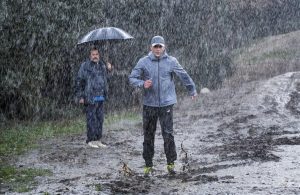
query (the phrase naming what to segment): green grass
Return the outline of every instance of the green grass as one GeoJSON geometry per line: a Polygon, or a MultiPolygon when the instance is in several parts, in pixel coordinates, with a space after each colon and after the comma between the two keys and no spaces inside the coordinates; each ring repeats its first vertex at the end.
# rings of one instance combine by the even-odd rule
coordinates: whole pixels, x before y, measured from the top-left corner
{"type": "Polygon", "coordinates": [[[17,122],[15,121],[1,130],[0,133],[0,187],[6,186],[10,191],[19,192],[28,192],[32,190],[37,183],[35,177],[39,176],[43,176],[50,175],[51,171],[43,169],[23,168],[17,168],[13,166],[9,165],[9,161],[19,155],[33,148],[37,147],[37,144],[40,140],[47,139],[59,136],[70,135],[82,133],[85,129],[85,119],[83,117],[72,120],[68,120],[41,122],[17,122]]]}
{"type": "Polygon", "coordinates": [[[23,153],[37,146],[37,144],[40,140],[52,138],[58,136],[63,136],[65,135],[82,133],[85,129],[85,121],[83,117],[72,120],[55,121],[47,122],[37,122],[33,123],[25,122],[17,122],[15,121],[1,130],[0,133],[0,188],[2,184],[7,187],[8,187],[9,191],[20,192],[26,192],[31,191],[36,184],[35,177],[38,176],[43,176],[51,174],[50,170],[37,169],[33,169],[17,168],[13,166],[9,165],[9,160],[14,158],[15,156],[23,153]]]}
{"type": "Polygon", "coordinates": [[[296,55],[296,51],[294,50],[274,50],[276,51],[272,51],[268,53],[263,53],[262,57],[261,55],[262,60],[269,59],[279,58],[282,59],[286,60],[292,58],[294,58],[296,55]]]}
{"type": "MultiPolygon", "coordinates": [[[[37,144],[40,140],[52,138],[60,136],[77,134],[84,133],[86,128],[86,123],[85,118],[83,115],[82,117],[72,120],[53,121],[47,122],[37,122],[33,123],[25,122],[15,122],[1,130],[0,131],[0,157],[8,157],[21,154],[37,146],[37,144]]],[[[139,120],[138,114],[131,112],[121,112],[123,113],[107,115],[104,121],[104,125],[108,126],[119,121],[123,119],[130,120],[139,120]]]]}
{"type": "Polygon", "coordinates": [[[98,192],[102,191],[102,185],[100,184],[95,184],[95,191],[99,191],[98,192]]]}
{"type": "Polygon", "coordinates": [[[268,60],[272,60],[277,59],[287,60],[294,59],[297,55],[297,51],[294,49],[285,50],[275,49],[273,51],[267,52],[262,52],[257,56],[242,49],[238,49],[234,52],[233,56],[237,56],[240,54],[242,54],[243,62],[246,62],[250,64],[254,64],[268,60]]]}
{"type": "Polygon", "coordinates": [[[112,124],[120,121],[123,120],[135,121],[140,120],[140,117],[138,113],[132,112],[122,112],[117,114],[111,115],[109,115],[109,116],[105,118],[104,125],[106,126],[110,126],[112,124]]]}
{"type": "Polygon", "coordinates": [[[35,180],[35,177],[40,176],[52,175],[51,171],[42,169],[30,169],[16,168],[12,166],[1,166],[0,169],[0,186],[5,183],[5,186],[9,188],[10,191],[19,192],[19,193],[31,191],[34,186],[38,184],[35,180]]]}
{"type": "MultiPolygon", "coordinates": [[[[13,166],[9,165],[9,160],[16,158],[14,157],[38,146],[39,141],[67,135],[71,135],[85,133],[86,129],[86,121],[85,116],[81,116],[81,117],[71,120],[52,121],[42,122],[26,122],[10,121],[11,124],[6,126],[0,130],[0,188],[7,186],[10,191],[19,192],[26,192],[31,191],[36,184],[35,177],[38,176],[42,176],[51,174],[50,170],[17,168],[13,166]]],[[[138,114],[131,112],[122,112],[122,113],[107,115],[105,119],[104,125],[109,128],[110,125],[116,123],[121,120],[139,120],[138,114]]],[[[101,186],[95,186],[98,191],[101,191],[101,186]]]]}
{"type": "Polygon", "coordinates": [[[296,51],[292,50],[288,51],[284,50],[276,50],[274,51],[269,52],[265,53],[262,53],[261,56],[255,57],[250,58],[249,60],[252,64],[256,63],[270,59],[270,60],[275,59],[279,59],[288,60],[294,58],[296,55],[296,51]]]}
{"type": "Polygon", "coordinates": [[[26,151],[35,147],[38,142],[43,139],[46,139],[62,135],[75,134],[85,131],[85,121],[82,116],[82,118],[78,118],[74,120],[55,121],[47,122],[39,122],[30,124],[22,123],[15,123],[9,127],[7,127],[0,131],[0,156],[12,156],[24,153],[26,151]]]}

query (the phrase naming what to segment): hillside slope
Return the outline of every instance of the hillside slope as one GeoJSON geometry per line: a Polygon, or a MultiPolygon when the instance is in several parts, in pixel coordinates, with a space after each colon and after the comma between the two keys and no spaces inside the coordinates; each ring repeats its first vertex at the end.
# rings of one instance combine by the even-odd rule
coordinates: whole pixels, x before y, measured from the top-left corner
{"type": "Polygon", "coordinates": [[[288,72],[295,71],[300,71],[300,31],[295,31],[290,33],[274,36],[269,37],[253,42],[250,46],[246,47],[236,50],[232,53],[233,62],[234,66],[233,69],[235,69],[233,77],[226,81],[227,84],[236,85],[248,81],[261,80],[265,79],[288,72]]]}

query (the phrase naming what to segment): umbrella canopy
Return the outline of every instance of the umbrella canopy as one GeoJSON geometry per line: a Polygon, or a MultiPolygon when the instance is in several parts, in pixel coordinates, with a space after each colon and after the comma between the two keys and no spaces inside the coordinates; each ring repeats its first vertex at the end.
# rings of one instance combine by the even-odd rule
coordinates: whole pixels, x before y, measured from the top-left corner
{"type": "Polygon", "coordinates": [[[119,28],[113,27],[104,27],[106,28],[101,28],[91,31],[82,38],[79,40],[78,44],[88,43],[100,41],[118,40],[122,40],[133,39],[133,37],[129,34],[123,30],[119,28]]]}

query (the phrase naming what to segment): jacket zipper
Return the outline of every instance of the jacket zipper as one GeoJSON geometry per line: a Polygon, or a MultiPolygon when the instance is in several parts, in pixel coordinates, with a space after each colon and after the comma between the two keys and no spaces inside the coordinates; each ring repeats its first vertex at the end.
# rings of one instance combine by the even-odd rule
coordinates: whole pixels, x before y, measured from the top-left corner
{"type": "Polygon", "coordinates": [[[159,104],[158,104],[160,108],[160,75],[159,72],[160,74],[159,69],[160,62],[159,64],[160,60],[159,58],[158,61],[158,92],[159,100],[159,104]]]}

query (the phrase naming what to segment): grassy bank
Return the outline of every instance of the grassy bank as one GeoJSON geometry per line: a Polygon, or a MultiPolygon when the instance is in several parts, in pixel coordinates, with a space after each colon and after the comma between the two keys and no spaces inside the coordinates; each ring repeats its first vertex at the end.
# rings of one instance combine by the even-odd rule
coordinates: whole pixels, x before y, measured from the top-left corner
{"type": "MultiPolygon", "coordinates": [[[[51,121],[43,122],[21,122],[15,121],[0,130],[0,155],[1,159],[0,163],[3,163],[4,159],[10,158],[13,156],[21,154],[28,150],[36,147],[39,141],[46,139],[62,136],[78,134],[85,133],[86,129],[86,123],[85,118],[86,117],[82,116],[72,120],[51,121]]],[[[105,119],[104,126],[109,129],[111,125],[115,124],[123,120],[131,121],[135,121],[139,119],[139,114],[131,111],[127,112],[122,112],[120,113],[107,115],[105,119]]]]}
{"type": "MultiPolygon", "coordinates": [[[[82,116],[72,120],[51,121],[43,122],[27,122],[11,121],[11,123],[0,130],[0,194],[7,191],[22,192],[29,192],[37,183],[35,177],[40,176],[51,175],[51,171],[47,170],[31,168],[17,167],[13,165],[15,157],[39,146],[38,144],[43,140],[70,135],[73,135],[85,133],[86,129],[86,124],[85,117],[82,116]]],[[[106,129],[117,130],[114,125],[118,124],[121,121],[135,121],[139,120],[139,115],[134,112],[130,111],[116,114],[111,114],[106,116],[104,125],[106,129]]]]}
{"type": "Polygon", "coordinates": [[[74,134],[83,132],[85,128],[85,122],[83,117],[72,120],[55,121],[45,122],[38,122],[34,123],[24,122],[15,122],[0,131],[0,157],[7,157],[16,155],[21,154],[29,149],[36,147],[37,143],[41,140],[63,135],[74,134]]]}
{"type": "Polygon", "coordinates": [[[237,49],[232,52],[232,56],[234,67],[234,73],[232,77],[227,79],[225,85],[229,85],[233,86],[242,84],[242,83],[251,81],[267,79],[288,72],[300,71],[299,61],[300,55],[299,49],[300,39],[300,31],[295,31],[290,33],[267,37],[262,39],[256,40],[251,44],[242,48],[237,49]]]}
{"type": "Polygon", "coordinates": [[[2,190],[7,190],[21,193],[23,192],[27,192],[31,191],[33,187],[37,185],[37,181],[34,179],[38,176],[43,176],[50,175],[52,174],[50,170],[38,169],[34,169],[18,168],[11,166],[1,166],[0,169],[0,180],[1,184],[0,185],[2,190]]]}
{"type": "Polygon", "coordinates": [[[38,144],[41,140],[46,139],[53,138],[59,136],[82,133],[85,128],[85,122],[83,117],[73,120],[69,120],[41,122],[20,122],[16,121],[12,122],[0,131],[0,186],[1,190],[0,193],[2,193],[2,190],[7,191],[22,192],[26,192],[30,191],[37,183],[35,179],[38,176],[43,176],[52,174],[50,170],[30,168],[16,167],[11,164],[17,155],[23,154],[25,152],[38,146],[38,144]]]}

